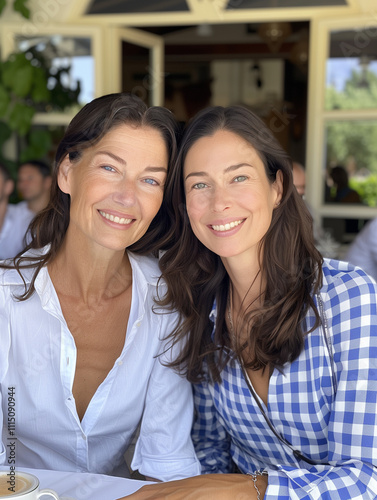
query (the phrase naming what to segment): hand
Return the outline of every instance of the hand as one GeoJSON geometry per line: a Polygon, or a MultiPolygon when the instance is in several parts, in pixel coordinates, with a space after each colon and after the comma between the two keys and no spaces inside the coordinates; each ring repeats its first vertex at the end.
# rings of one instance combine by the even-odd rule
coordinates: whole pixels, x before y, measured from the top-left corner
{"type": "MultiPolygon", "coordinates": [[[[208,474],[181,480],[149,485],[144,486],[136,492],[123,498],[118,500],[130,499],[135,500],[160,500],[164,499],[173,500],[257,500],[257,492],[250,476],[241,474],[208,474]]],[[[268,476],[258,476],[257,485],[260,492],[260,498],[263,499],[268,483],[268,476]]]]}

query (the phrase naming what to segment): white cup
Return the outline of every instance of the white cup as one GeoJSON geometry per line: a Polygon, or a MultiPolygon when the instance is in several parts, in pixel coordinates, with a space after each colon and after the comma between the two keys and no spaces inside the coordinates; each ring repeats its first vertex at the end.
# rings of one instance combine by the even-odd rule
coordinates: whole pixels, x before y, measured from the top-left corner
{"type": "Polygon", "coordinates": [[[39,490],[39,481],[37,477],[28,473],[20,471],[0,471],[0,500],[6,499],[13,500],[37,500],[44,495],[49,496],[55,500],[59,500],[59,496],[55,491],[48,489],[39,490]]]}

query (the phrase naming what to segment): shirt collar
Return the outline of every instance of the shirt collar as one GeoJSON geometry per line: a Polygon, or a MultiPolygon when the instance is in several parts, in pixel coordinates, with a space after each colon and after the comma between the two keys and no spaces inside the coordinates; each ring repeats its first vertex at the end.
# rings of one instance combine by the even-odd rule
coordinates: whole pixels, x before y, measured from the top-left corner
{"type": "Polygon", "coordinates": [[[131,265],[134,276],[133,279],[135,279],[135,275],[143,281],[150,285],[155,286],[157,285],[161,272],[158,264],[158,260],[153,256],[149,256],[139,255],[128,251],[128,255],[131,265]]]}

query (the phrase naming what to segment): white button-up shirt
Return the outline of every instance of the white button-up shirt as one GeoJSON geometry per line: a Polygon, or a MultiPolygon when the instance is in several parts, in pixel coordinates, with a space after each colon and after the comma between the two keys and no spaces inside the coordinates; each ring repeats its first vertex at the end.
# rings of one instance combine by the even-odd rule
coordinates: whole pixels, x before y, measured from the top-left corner
{"type": "MultiPolygon", "coordinates": [[[[9,464],[10,443],[16,441],[16,466],[22,467],[128,475],[124,455],[140,423],[140,430],[131,469],[161,480],[172,480],[200,473],[200,467],[195,455],[190,437],[193,411],[191,386],[188,382],[161,363],[170,354],[157,355],[165,350],[161,340],[173,327],[177,319],[176,314],[157,314],[153,312],[159,269],[156,259],[129,254],[133,272],[132,301],[125,343],[121,354],[93,397],[81,422],[78,416],[72,390],[75,373],[77,352],[74,340],[63,316],[57,295],[46,268],[41,269],[35,282],[36,291],[30,299],[21,302],[13,299],[13,295],[24,292],[22,281],[16,270],[0,271],[0,380],[1,400],[0,417],[4,421],[0,457],[0,466],[9,464]],[[7,421],[15,412],[15,430],[7,421]],[[9,406],[12,397],[15,405],[9,406]]],[[[26,282],[30,282],[31,271],[24,270],[26,282]]],[[[111,331],[104,331],[103,335],[111,335],[111,331]]]]}
{"type": "Polygon", "coordinates": [[[12,258],[25,248],[24,240],[29,224],[35,215],[36,214],[28,209],[26,202],[21,202],[17,204],[8,204],[7,210],[2,227],[0,229],[0,259],[5,259],[12,258]]]}

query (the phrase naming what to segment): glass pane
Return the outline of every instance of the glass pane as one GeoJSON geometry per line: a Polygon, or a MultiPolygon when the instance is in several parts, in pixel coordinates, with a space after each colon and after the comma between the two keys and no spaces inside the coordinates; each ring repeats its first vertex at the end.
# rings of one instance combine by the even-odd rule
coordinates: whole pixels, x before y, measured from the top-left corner
{"type": "Polygon", "coordinates": [[[325,202],[360,203],[373,207],[377,207],[377,120],[341,120],[328,123],[326,127],[326,181],[325,202]],[[342,167],[344,171],[337,167],[342,167]]]}
{"type": "Polygon", "coordinates": [[[334,109],[358,109],[377,108],[377,26],[358,30],[340,31],[332,32],[330,38],[329,60],[327,60],[326,93],[325,109],[329,110],[334,109]]]}
{"type": "Polygon", "coordinates": [[[238,9],[249,9],[272,8],[289,8],[312,7],[327,6],[346,5],[346,0],[228,0],[227,7],[225,7],[229,10],[238,9]]]}
{"type": "Polygon", "coordinates": [[[151,91],[154,85],[153,78],[153,72],[150,63],[150,49],[124,41],[122,41],[122,91],[126,92],[130,92],[141,98],[147,105],[151,105],[151,91]]]}
{"type": "Polygon", "coordinates": [[[91,39],[87,37],[77,37],[58,35],[42,35],[34,37],[24,37],[18,36],[16,40],[16,46],[18,50],[25,53],[29,59],[35,59],[36,63],[48,69],[53,76],[49,78],[48,87],[51,90],[55,89],[55,95],[57,99],[57,110],[59,110],[59,98],[64,99],[61,93],[59,95],[59,81],[66,88],[78,93],[78,108],[89,102],[94,98],[95,90],[94,59],[91,49],[91,39]]]}
{"type": "Polygon", "coordinates": [[[93,0],[88,7],[87,14],[96,14],[94,15],[103,14],[141,14],[151,12],[175,12],[188,11],[188,6],[186,0],[145,0],[141,1],[137,0],[112,0],[112,2],[100,0],[93,0]]]}

